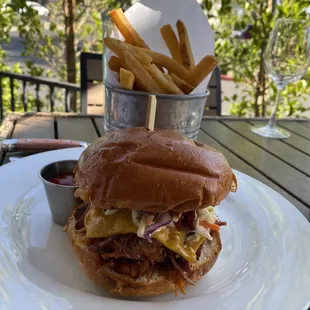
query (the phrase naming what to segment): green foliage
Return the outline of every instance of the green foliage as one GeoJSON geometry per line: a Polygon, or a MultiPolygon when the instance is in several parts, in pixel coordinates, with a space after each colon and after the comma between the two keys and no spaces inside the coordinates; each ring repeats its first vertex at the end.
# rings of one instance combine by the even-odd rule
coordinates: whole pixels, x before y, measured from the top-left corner
{"type": "MultiPolygon", "coordinates": [[[[59,0],[48,3],[49,15],[48,21],[40,19],[36,11],[26,6],[26,0],[0,0],[0,10],[1,14],[0,23],[0,70],[26,74],[56,79],[65,81],[67,79],[66,72],[66,59],[65,55],[66,45],[65,20],[63,5],[63,0],[59,0]],[[18,63],[13,67],[5,66],[5,51],[1,48],[1,43],[10,43],[10,32],[13,28],[18,30],[20,35],[25,41],[25,48],[23,55],[37,58],[44,61],[44,66],[35,64],[31,61],[26,61],[26,68],[22,69],[18,63]]],[[[79,58],[82,51],[102,52],[102,38],[101,17],[100,13],[110,7],[122,7],[125,9],[132,4],[130,0],[117,1],[97,0],[77,1],[75,9],[75,53],[77,68],[77,81],[79,84],[79,58]]],[[[3,79],[3,94],[4,110],[10,109],[11,99],[9,79],[3,79]]],[[[17,111],[22,109],[22,94],[20,82],[14,82],[14,94],[17,111]]],[[[56,110],[60,111],[64,109],[63,105],[56,104],[64,101],[64,92],[55,90],[55,94],[56,110]]],[[[36,98],[30,94],[33,93],[33,88],[30,84],[28,94],[28,101],[29,111],[35,106],[36,98]]],[[[49,102],[49,92],[45,91],[46,95],[42,97],[40,103],[42,110],[47,109],[42,102],[49,102]]]]}
{"type": "MultiPolygon", "coordinates": [[[[22,70],[20,64],[18,63],[11,67],[5,64],[6,53],[2,47],[2,43],[10,43],[10,31],[14,28],[18,30],[21,34],[29,32],[33,32],[40,31],[40,23],[36,12],[30,8],[26,6],[26,1],[22,0],[15,0],[11,1],[7,0],[0,0],[0,71],[8,71],[21,74],[22,70]]],[[[4,111],[9,110],[11,106],[11,98],[10,81],[7,77],[2,79],[3,97],[2,95],[4,111]]],[[[21,86],[18,81],[14,81],[14,89],[13,93],[15,101],[15,111],[23,111],[22,102],[23,96],[21,90],[21,86]]],[[[30,110],[34,103],[30,101],[29,106],[30,110]]]]}
{"type": "MultiPolygon", "coordinates": [[[[56,0],[58,1],[48,3],[47,8],[50,10],[49,21],[44,24],[44,31],[24,35],[26,42],[26,47],[23,55],[29,55],[37,57],[43,60],[53,71],[48,72],[48,76],[57,78],[63,80],[67,80],[66,71],[66,59],[65,55],[66,47],[65,20],[63,6],[63,0],[56,0]]],[[[131,1],[127,0],[123,1],[114,1],[91,0],[77,2],[75,10],[75,54],[77,66],[77,82],[79,83],[80,74],[79,71],[79,60],[81,52],[87,52],[89,51],[101,53],[102,49],[102,36],[101,13],[110,7],[121,7],[125,8],[129,6],[131,1]]],[[[41,67],[28,62],[27,67],[30,74],[42,75],[46,76],[47,72],[39,69],[41,67]]]]}
{"type": "MultiPolygon", "coordinates": [[[[274,25],[276,19],[281,17],[298,18],[307,18],[306,10],[309,5],[309,0],[283,0],[281,4],[272,9],[268,5],[269,1],[263,0],[248,1],[238,0],[222,0],[214,1],[204,0],[202,5],[206,10],[214,29],[216,41],[216,54],[220,62],[222,72],[232,75],[237,86],[242,85],[241,95],[234,94],[231,98],[224,98],[231,106],[230,112],[235,115],[242,116],[266,116],[270,114],[269,110],[270,104],[275,100],[275,87],[266,76],[263,64],[263,55],[269,35],[274,25]],[[247,40],[240,40],[232,36],[234,30],[242,30],[251,23],[252,27],[250,31],[251,39],[247,40]]],[[[310,84],[309,79],[304,79],[287,86],[282,93],[282,103],[279,108],[278,112],[279,116],[298,116],[306,110],[301,103],[307,94],[310,95],[310,84]]]]}
{"type": "MultiPolygon", "coordinates": [[[[54,70],[44,70],[41,65],[36,65],[31,62],[27,62],[27,73],[32,75],[56,78],[65,81],[67,80],[67,66],[65,53],[67,48],[67,36],[65,32],[65,19],[63,5],[63,0],[58,0],[53,2],[49,2],[47,6],[50,12],[48,22],[42,23],[41,28],[45,29],[40,32],[28,33],[24,34],[26,45],[24,55],[30,55],[38,58],[44,61],[48,67],[54,70]]],[[[102,36],[101,13],[109,8],[118,7],[122,7],[125,9],[131,4],[131,0],[117,1],[87,0],[89,1],[77,1],[74,13],[74,29],[75,37],[74,56],[76,60],[76,81],[80,84],[80,56],[81,52],[89,52],[102,53],[102,36]]],[[[54,94],[59,101],[64,102],[64,93],[59,91],[54,94]]],[[[77,105],[79,105],[79,99],[77,99],[77,105]]],[[[58,108],[58,110],[64,106],[63,105],[58,108]]]]}
{"type": "MultiPolygon", "coordinates": [[[[268,37],[276,19],[282,17],[305,18],[309,0],[284,0],[272,10],[268,6],[269,1],[263,0],[246,1],[242,0],[203,0],[202,4],[214,28],[216,53],[221,65],[221,71],[233,76],[237,87],[241,86],[239,94],[223,99],[231,104],[231,113],[240,116],[268,116],[270,112],[270,103],[274,101],[275,95],[275,87],[266,76],[262,63],[262,59],[268,37]],[[232,37],[233,30],[242,30],[249,24],[253,25],[250,40],[240,40],[232,37]]],[[[41,20],[35,11],[26,6],[25,0],[0,0],[1,17],[0,22],[0,70],[4,70],[63,80],[67,80],[66,59],[65,55],[66,47],[65,19],[64,17],[63,0],[49,1],[48,6],[50,13],[48,21],[41,20]],[[10,42],[10,31],[13,26],[18,29],[26,44],[24,54],[44,60],[45,66],[38,65],[27,60],[24,73],[18,64],[12,68],[4,65],[5,53],[1,47],[1,42],[10,42]]],[[[101,13],[115,7],[121,7],[125,9],[132,4],[130,0],[85,0],[77,2],[75,10],[75,55],[77,67],[77,80],[79,84],[79,58],[82,51],[102,52],[102,42],[101,13]]],[[[292,115],[299,116],[305,109],[301,103],[302,99],[310,92],[310,81],[309,77],[286,87],[282,92],[282,103],[279,107],[279,116],[292,115]]],[[[10,105],[9,79],[3,79],[4,95],[4,104],[7,109],[10,105]]],[[[16,84],[15,94],[17,106],[21,107],[22,100],[20,86],[16,84]]],[[[35,106],[35,98],[29,96],[29,107],[35,106]]],[[[63,101],[63,93],[55,92],[56,99],[63,101]]],[[[46,102],[49,98],[48,92],[45,98],[41,99],[46,102]]]]}

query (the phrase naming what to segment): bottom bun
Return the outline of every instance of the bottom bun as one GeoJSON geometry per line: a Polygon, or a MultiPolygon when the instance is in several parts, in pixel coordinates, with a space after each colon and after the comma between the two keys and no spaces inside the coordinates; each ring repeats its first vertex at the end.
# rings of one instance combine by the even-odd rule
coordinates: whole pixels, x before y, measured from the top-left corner
{"type": "MultiPolygon", "coordinates": [[[[69,219],[68,224],[66,228],[68,237],[74,254],[89,278],[99,286],[106,288],[110,293],[125,296],[150,296],[163,294],[172,291],[176,291],[176,286],[172,279],[171,274],[174,271],[166,272],[153,270],[151,279],[147,278],[143,276],[136,279],[124,274],[116,273],[110,266],[109,262],[103,260],[100,253],[90,251],[88,245],[88,239],[85,233],[75,230],[75,219],[73,213],[69,219]]],[[[204,242],[198,262],[191,266],[190,278],[192,282],[196,282],[212,268],[217,259],[222,247],[219,233],[212,232],[213,240],[204,242]]],[[[183,285],[190,285],[184,279],[183,285]]]]}

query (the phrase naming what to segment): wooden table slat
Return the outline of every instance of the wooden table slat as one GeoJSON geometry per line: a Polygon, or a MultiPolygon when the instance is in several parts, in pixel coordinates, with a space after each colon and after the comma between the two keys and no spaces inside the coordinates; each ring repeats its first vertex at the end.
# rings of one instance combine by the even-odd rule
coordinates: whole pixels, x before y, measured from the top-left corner
{"type": "Polygon", "coordinates": [[[296,122],[283,122],[279,121],[278,124],[282,127],[292,132],[305,138],[310,140],[310,128],[308,128],[308,127],[296,122]]]}
{"type": "Polygon", "coordinates": [[[100,136],[103,136],[105,132],[104,127],[104,123],[103,118],[96,117],[95,119],[94,117],[94,121],[100,134],[100,136]]]}
{"type": "MultiPolygon", "coordinates": [[[[16,118],[16,123],[12,131],[11,138],[43,138],[54,139],[54,117],[50,116],[39,118],[34,116],[28,117],[20,117],[16,118]]],[[[8,163],[11,156],[21,155],[20,153],[16,154],[6,154],[3,159],[0,160],[0,165],[2,160],[2,164],[8,163]]],[[[8,138],[10,137],[5,137],[8,138]]]]}
{"type": "Polygon", "coordinates": [[[53,117],[44,117],[40,118],[33,116],[31,117],[22,117],[18,119],[13,131],[12,138],[46,138],[53,139],[54,137],[54,121],[53,117]]]}
{"type": "Polygon", "coordinates": [[[252,177],[258,180],[276,191],[291,202],[309,221],[310,219],[310,209],[303,204],[298,201],[278,186],[252,167],[238,157],[232,153],[226,148],[221,145],[205,133],[200,131],[198,138],[199,141],[208,145],[222,152],[233,169],[235,169],[252,177]]]}
{"type": "MultiPolygon", "coordinates": [[[[310,155],[310,145],[309,140],[305,139],[305,138],[298,135],[293,132],[290,132],[291,136],[287,139],[283,139],[282,142],[290,145],[302,152],[308,155],[310,155]]],[[[260,124],[262,122],[258,121],[251,121],[250,123],[254,125],[260,124]]]]}
{"type": "Polygon", "coordinates": [[[201,128],[209,135],[236,155],[241,158],[276,184],[298,200],[309,207],[310,203],[309,189],[310,187],[310,178],[290,166],[249,141],[219,122],[210,120],[202,123],[201,128]]]}
{"type": "Polygon", "coordinates": [[[301,124],[306,127],[309,128],[310,128],[310,120],[306,122],[302,122],[301,124]]]}
{"type": "Polygon", "coordinates": [[[253,133],[251,130],[252,125],[246,122],[241,122],[223,121],[222,123],[239,134],[263,149],[268,152],[278,157],[282,160],[289,164],[300,171],[310,176],[310,156],[306,155],[289,145],[282,142],[282,141],[275,139],[266,139],[253,133]]]}
{"type": "Polygon", "coordinates": [[[91,119],[89,118],[65,118],[57,117],[57,130],[59,139],[68,139],[85,141],[90,143],[91,142],[98,138],[96,130],[91,119]]]}

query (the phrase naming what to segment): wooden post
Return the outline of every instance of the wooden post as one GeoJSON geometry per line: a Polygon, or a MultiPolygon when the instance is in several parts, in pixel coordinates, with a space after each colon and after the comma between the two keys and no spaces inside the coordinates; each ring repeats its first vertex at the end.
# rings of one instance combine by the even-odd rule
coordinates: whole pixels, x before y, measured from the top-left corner
{"type": "Polygon", "coordinates": [[[152,131],[154,130],[156,113],[157,101],[156,96],[154,95],[149,95],[148,97],[148,101],[146,118],[146,122],[145,127],[152,131]]]}

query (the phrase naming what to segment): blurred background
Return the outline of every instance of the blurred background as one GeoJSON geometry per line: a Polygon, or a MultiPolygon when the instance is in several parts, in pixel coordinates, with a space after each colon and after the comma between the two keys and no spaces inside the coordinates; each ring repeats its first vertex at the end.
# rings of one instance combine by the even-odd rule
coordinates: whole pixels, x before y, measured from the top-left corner
{"type": "MultiPolygon", "coordinates": [[[[121,7],[125,10],[135,1],[97,0],[56,0],[46,1],[0,0],[0,71],[42,77],[62,82],[68,82],[80,86],[80,52],[89,52],[100,53],[102,49],[101,13],[112,8],[121,7]]],[[[254,0],[250,1],[232,0],[200,0],[199,2],[215,32],[216,55],[220,63],[222,91],[222,114],[228,115],[264,117],[270,115],[270,106],[274,99],[276,92],[275,86],[265,74],[263,63],[263,55],[269,35],[277,18],[282,17],[310,19],[310,9],[309,0],[254,0]]],[[[281,102],[279,107],[278,117],[299,116],[310,116],[310,69],[303,79],[289,85],[282,91],[281,102]]],[[[4,109],[9,109],[11,102],[11,95],[10,80],[2,79],[2,94],[4,109]]],[[[22,94],[20,86],[16,85],[14,92],[16,111],[22,110],[22,94]]],[[[55,92],[56,103],[55,110],[63,111],[63,105],[57,106],[57,100],[61,101],[63,93],[55,92]]],[[[41,98],[41,111],[45,109],[44,103],[50,94],[47,90],[41,98]]],[[[36,97],[28,95],[28,107],[35,106],[36,97]]],[[[72,97],[74,104],[79,105],[78,98],[72,97]]]]}

